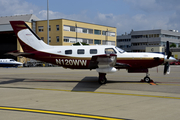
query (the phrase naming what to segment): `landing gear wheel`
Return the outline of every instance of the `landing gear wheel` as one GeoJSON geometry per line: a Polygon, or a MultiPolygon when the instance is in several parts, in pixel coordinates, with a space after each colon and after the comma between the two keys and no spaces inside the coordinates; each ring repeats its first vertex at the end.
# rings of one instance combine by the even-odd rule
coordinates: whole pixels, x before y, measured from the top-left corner
{"type": "Polygon", "coordinates": [[[150,77],[146,76],[145,78],[144,76],[144,81],[149,83],[151,81],[150,77]]]}
{"type": "Polygon", "coordinates": [[[100,85],[105,84],[107,83],[106,74],[104,73],[99,73],[99,81],[98,79],[99,84],[102,84],[100,85]]]}

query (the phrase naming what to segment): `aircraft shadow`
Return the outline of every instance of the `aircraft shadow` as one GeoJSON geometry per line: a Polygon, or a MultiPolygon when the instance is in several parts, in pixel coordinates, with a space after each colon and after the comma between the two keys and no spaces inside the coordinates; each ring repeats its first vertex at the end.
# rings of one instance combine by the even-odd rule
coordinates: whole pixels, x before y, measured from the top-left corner
{"type": "MultiPolygon", "coordinates": [[[[67,80],[49,80],[33,79],[15,79],[6,81],[2,81],[1,80],[0,85],[3,84],[9,84],[19,82],[47,82],[51,83],[55,82],[59,83],[63,82],[76,83],[78,84],[76,86],[72,88],[72,91],[88,91],[93,92],[95,91],[102,86],[102,85],[98,83],[98,77],[84,77],[83,79],[79,81],[67,80]]],[[[116,83],[142,83],[139,81],[117,81],[109,80],[108,79],[107,84],[116,83]]],[[[9,78],[2,78],[5,79],[11,79],[9,78]]]]}
{"type": "Polygon", "coordinates": [[[79,82],[78,83],[72,90],[73,91],[89,91],[93,92],[99,88],[101,86],[98,82],[98,78],[96,77],[86,77],[84,78],[79,82]]]}
{"type": "Polygon", "coordinates": [[[18,82],[22,82],[26,79],[15,79],[11,80],[5,81],[0,82],[0,84],[9,84],[18,82]]]}

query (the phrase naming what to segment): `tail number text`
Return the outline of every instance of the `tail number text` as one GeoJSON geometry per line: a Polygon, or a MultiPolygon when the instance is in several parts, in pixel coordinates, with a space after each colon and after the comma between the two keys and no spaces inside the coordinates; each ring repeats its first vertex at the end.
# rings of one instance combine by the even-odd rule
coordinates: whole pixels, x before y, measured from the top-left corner
{"type": "Polygon", "coordinates": [[[67,65],[74,66],[72,65],[76,66],[80,66],[78,65],[85,66],[86,66],[87,62],[87,60],[76,60],[72,59],[74,60],[70,59],[56,59],[56,64],[61,65],[67,65]]]}

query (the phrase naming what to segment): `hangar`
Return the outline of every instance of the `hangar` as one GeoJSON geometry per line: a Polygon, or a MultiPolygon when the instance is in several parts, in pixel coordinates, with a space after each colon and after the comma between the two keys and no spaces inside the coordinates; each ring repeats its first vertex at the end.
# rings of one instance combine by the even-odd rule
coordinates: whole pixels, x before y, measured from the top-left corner
{"type": "Polygon", "coordinates": [[[20,50],[20,46],[17,41],[17,39],[9,22],[9,21],[16,20],[22,20],[28,23],[29,22],[30,24],[31,20],[39,20],[36,16],[32,14],[27,14],[29,15],[22,15],[10,16],[0,17],[0,43],[1,41],[0,48],[0,58],[12,58],[16,60],[19,58],[9,55],[5,55],[5,53],[17,50],[20,50]]]}

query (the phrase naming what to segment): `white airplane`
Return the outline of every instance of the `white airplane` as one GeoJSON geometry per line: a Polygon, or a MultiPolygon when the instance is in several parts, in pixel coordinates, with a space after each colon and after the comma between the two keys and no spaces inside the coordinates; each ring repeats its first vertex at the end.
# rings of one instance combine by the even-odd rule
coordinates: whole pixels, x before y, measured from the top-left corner
{"type": "Polygon", "coordinates": [[[20,62],[18,62],[13,59],[0,59],[0,67],[17,67],[22,65],[22,63],[20,62]]]}
{"type": "MultiPolygon", "coordinates": [[[[171,56],[171,52],[169,51],[169,47],[167,47],[166,51],[166,55],[154,53],[140,53],[126,52],[118,47],[106,45],[83,46],[82,45],[76,46],[54,46],[48,45],[41,40],[28,26],[24,21],[10,21],[10,23],[24,51],[25,52],[17,52],[19,51],[9,53],[9,54],[17,56],[22,56],[50,63],[61,66],[65,68],[78,69],[96,69],[96,70],[99,74],[99,78],[98,80],[100,84],[106,84],[107,81],[106,76],[107,73],[113,73],[117,71],[119,69],[126,69],[130,73],[146,73],[146,76],[144,78],[145,81],[150,82],[151,80],[148,73],[148,68],[156,67],[157,66],[163,64],[165,64],[164,70],[164,74],[166,74],[169,68],[169,62],[175,61],[176,59],[172,57],[169,56],[171,56]]],[[[167,42],[167,46],[169,46],[169,42],[167,42]]]]}

